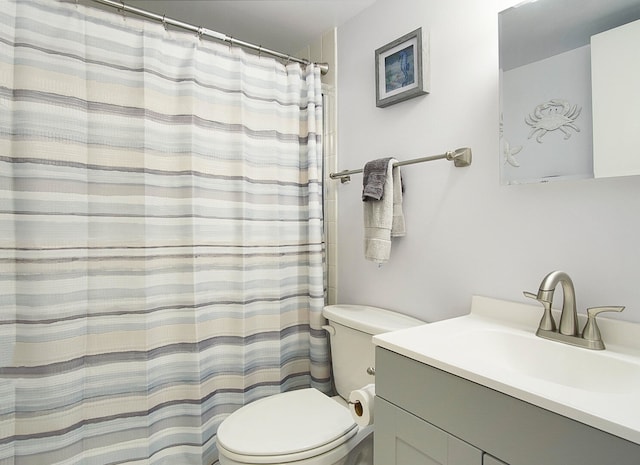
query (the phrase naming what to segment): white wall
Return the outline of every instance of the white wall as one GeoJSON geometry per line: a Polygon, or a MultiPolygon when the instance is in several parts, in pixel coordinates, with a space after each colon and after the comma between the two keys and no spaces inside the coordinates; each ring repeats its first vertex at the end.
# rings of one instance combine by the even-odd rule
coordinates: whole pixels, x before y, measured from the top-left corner
{"type": "Polygon", "coordinates": [[[545,273],[561,268],[573,277],[580,312],[588,306],[627,305],[620,318],[640,322],[640,177],[602,179],[515,186],[499,186],[498,79],[498,12],[516,3],[512,0],[378,0],[373,6],[338,29],[338,169],[361,168],[367,160],[391,155],[401,159],[437,154],[466,145],[473,149],[473,164],[467,168],[456,168],[447,160],[403,167],[406,188],[404,207],[408,235],[394,242],[390,261],[380,268],[363,258],[362,232],[361,175],[354,176],[352,182],[339,187],[338,214],[338,301],[382,306],[431,321],[466,314],[473,294],[530,302],[521,295],[523,290],[536,291],[545,273]],[[381,109],[375,107],[374,50],[420,26],[431,34],[431,94],[381,109]]]}

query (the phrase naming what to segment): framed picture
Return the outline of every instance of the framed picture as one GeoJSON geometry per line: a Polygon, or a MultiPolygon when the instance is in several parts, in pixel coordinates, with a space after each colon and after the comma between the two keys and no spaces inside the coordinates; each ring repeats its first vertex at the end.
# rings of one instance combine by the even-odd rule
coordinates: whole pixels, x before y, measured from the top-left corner
{"type": "Polygon", "coordinates": [[[419,28],[380,48],[375,51],[376,81],[376,107],[385,107],[429,92],[428,43],[428,38],[422,34],[422,28],[419,28]]]}

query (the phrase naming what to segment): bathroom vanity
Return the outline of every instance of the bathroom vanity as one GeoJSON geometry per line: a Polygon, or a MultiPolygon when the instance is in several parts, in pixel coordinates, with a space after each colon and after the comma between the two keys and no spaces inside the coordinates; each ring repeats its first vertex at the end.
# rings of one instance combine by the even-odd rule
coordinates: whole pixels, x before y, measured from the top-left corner
{"type": "Polygon", "coordinates": [[[639,325],[602,319],[602,334],[612,347],[610,354],[573,347],[537,338],[534,333],[542,310],[528,305],[474,297],[471,315],[408,330],[376,336],[375,465],[414,465],[418,464],[467,465],[637,465],[640,461],[640,421],[635,382],[640,382],[639,352],[633,347],[614,346],[613,342],[628,342],[636,338],[639,325]],[[588,358],[593,358],[596,372],[586,375],[588,358]],[[546,369],[538,373],[536,353],[540,355],[546,369]],[[505,309],[512,321],[501,321],[505,309]],[[607,381],[595,381],[592,377],[614,378],[607,381]],[[488,334],[485,347],[479,334],[488,334]],[[606,372],[607,363],[613,366],[611,373],[606,372]],[[562,368],[566,368],[571,374],[564,377],[562,368]],[[626,325],[632,330],[625,334],[626,325]],[[555,361],[544,360],[553,356],[555,361]],[[617,385],[618,380],[627,386],[617,385]]]}

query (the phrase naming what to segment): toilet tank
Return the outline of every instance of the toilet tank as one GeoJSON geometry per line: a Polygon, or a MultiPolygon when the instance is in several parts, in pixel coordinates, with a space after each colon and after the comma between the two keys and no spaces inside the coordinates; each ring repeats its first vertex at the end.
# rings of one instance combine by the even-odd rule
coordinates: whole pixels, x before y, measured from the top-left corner
{"type": "Polygon", "coordinates": [[[375,347],[372,342],[372,336],[382,333],[425,324],[423,321],[385,309],[375,307],[359,305],[330,305],[324,307],[323,315],[329,322],[327,329],[330,335],[330,339],[333,373],[336,390],[342,398],[347,399],[351,391],[358,389],[368,384],[376,382],[374,376],[368,373],[366,369],[375,367],[374,362],[375,347]]]}

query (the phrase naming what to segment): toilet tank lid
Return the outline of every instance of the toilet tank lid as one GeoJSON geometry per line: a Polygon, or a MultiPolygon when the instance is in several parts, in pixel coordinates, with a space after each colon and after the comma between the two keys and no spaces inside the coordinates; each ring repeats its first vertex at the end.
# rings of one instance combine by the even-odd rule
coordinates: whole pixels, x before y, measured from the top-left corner
{"type": "Polygon", "coordinates": [[[373,335],[420,325],[425,324],[425,322],[412,317],[389,310],[372,306],[358,305],[337,304],[325,306],[323,312],[324,317],[329,320],[360,331],[373,335]]]}

